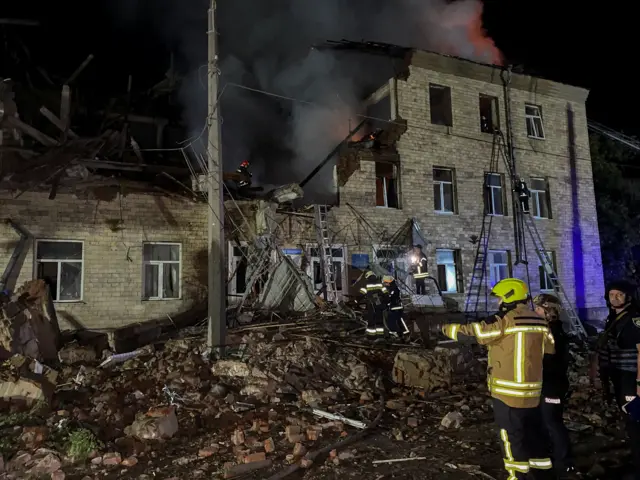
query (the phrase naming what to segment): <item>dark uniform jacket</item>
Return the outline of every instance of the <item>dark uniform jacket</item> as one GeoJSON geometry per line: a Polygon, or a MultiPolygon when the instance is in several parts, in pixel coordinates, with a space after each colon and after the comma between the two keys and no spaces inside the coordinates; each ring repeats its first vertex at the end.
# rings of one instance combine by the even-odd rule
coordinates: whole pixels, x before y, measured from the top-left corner
{"type": "Polygon", "coordinates": [[[612,381],[618,403],[628,401],[625,397],[635,396],[636,392],[637,364],[638,355],[637,346],[640,342],[640,313],[635,305],[629,305],[621,312],[617,314],[613,310],[609,315],[603,332],[598,339],[597,350],[602,381],[606,386],[612,381]]]}
{"type": "Polygon", "coordinates": [[[561,321],[554,321],[549,323],[549,327],[555,342],[555,354],[545,354],[543,361],[543,377],[542,396],[550,398],[559,399],[561,400],[565,398],[569,390],[568,370],[571,358],[569,350],[569,344],[568,337],[564,331],[561,321]]]}
{"type": "Polygon", "coordinates": [[[396,282],[394,281],[389,284],[387,291],[388,296],[387,299],[389,309],[393,311],[398,310],[402,310],[403,308],[400,291],[396,282]]]}

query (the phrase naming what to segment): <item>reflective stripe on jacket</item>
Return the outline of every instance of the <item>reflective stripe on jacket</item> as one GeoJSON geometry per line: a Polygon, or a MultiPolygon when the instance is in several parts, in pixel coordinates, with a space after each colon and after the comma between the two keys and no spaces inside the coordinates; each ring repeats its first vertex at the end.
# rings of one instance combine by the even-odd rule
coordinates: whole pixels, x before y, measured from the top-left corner
{"type": "Polygon", "coordinates": [[[414,263],[413,268],[414,268],[413,277],[415,279],[425,278],[429,276],[427,269],[427,258],[423,255],[414,263]]]}
{"type": "Polygon", "coordinates": [[[443,326],[443,333],[453,340],[458,340],[459,335],[475,336],[479,344],[487,345],[489,352],[488,385],[492,396],[515,408],[532,408],[538,406],[542,390],[543,358],[545,353],[554,354],[555,350],[554,340],[546,320],[520,303],[501,317],[497,315],[493,324],[482,321],[466,325],[450,324],[443,326]]]}

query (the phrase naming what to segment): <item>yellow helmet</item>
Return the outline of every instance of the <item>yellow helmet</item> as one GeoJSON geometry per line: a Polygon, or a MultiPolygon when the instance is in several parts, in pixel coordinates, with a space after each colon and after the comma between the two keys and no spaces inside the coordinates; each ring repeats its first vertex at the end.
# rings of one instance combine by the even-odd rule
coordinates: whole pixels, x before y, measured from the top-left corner
{"type": "Polygon", "coordinates": [[[529,295],[527,284],[522,280],[514,278],[508,278],[500,281],[495,285],[491,291],[491,295],[499,298],[504,303],[508,304],[527,300],[529,295]]]}
{"type": "Polygon", "coordinates": [[[394,277],[389,275],[384,275],[382,279],[383,283],[390,283],[394,281],[394,277]]]}

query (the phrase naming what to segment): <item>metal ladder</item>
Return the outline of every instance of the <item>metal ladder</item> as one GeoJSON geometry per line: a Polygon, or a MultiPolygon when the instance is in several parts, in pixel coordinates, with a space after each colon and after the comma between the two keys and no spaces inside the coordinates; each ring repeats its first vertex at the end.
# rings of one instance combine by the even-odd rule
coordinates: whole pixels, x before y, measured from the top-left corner
{"type": "MultiPolygon", "coordinates": [[[[465,315],[473,313],[478,314],[478,307],[482,291],[483,284],[486,276],[487,258],[493,217],[485,214],[483,218],[480,234],[478,239],[471,279],[465,305],[465,315]]],[[[485,295],[485,310],[487,309],[486,302],[487,295],[485,295]]]]}
{"type": "Polygon", "coordinates": [[[335,274],[328,229],[328,209],[327,205],[320,205],[316,204],[314,208],[315,212],[315,220],[320,263],[321,274],[323,279],[323,296],[326,301],[331,301],[338,304],[338,294],[335,281],[335,274]]]}
{"type": "Polygon", "coordinates": [[[581,321],[558,277],[557,273],[553,267],[553,260],[548,254],[538,230],[532,217],[527,214],[523,214],[524,219],[523,222],[532,241],[537,256],[556,293],[564,307],[571,324],[572,333],[583,338],[587,338],[587,334],[581,321]]]}
{"type": "MultiPolygon", "coordinates": [[[[465,317],[474,312],[476,317],[478,316],[478,307],[486,275],[487,259],[493,218],[487,210],[487,200],[485,196],[489,187],[489,175],[485,174],[483,186],[483,202],[484,202],[482,223],[480,233],[477,241],[477,245],[472,274],[468,292],[465,303],[465,317]]],[[[496,130],[493,135],[492,148],[488,174],[497,173],[501,146],[500,141],[502,139],[500,130],[496,130]]],[[[485,311],[488,311],[488,293],[486,284],[485,289],[485,311]]]]}

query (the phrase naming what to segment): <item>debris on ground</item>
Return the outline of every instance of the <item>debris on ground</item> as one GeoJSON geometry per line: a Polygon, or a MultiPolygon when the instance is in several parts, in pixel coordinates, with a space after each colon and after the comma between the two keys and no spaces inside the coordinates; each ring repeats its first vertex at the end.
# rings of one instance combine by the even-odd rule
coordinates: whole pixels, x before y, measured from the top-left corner
{"type": "MultiPolygon", "coordinates": [[[[486,359],[481,351],[463,347],[426,349],[419,343],[368,342],[357,333],[361,326],[352,319],[324,314],[320,319],[241,326],[229,332],[230,351],[223,361],[208,360],[204,327],[189,327],[132,352],[117,354],[105,349],[102,341],[93,343],[77,336],[45,360],[39,350],[33,354],[42,360],[15,351],[0,370],[0,479],[7,480],[40,476],[66,480],[133,478],[147,479],[212,478],[282,479],[304,469],[305,479],[346,478],[503,478],[502,463],[485,378],[486,359]]],[[[576,447],[578,465],[589,478],[598,478],[599,471],[619,471],[628,459],[618,415],[588,383],[586,354],[575,349],[571,380],[574,387],[566,415],[576,447]]]]}

